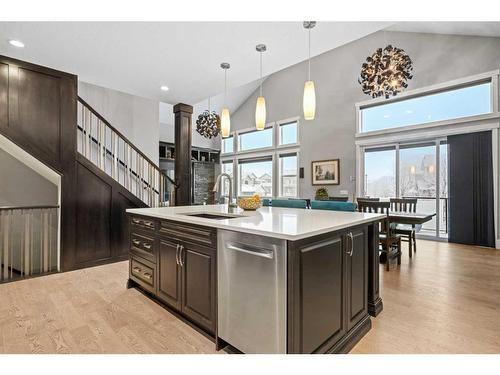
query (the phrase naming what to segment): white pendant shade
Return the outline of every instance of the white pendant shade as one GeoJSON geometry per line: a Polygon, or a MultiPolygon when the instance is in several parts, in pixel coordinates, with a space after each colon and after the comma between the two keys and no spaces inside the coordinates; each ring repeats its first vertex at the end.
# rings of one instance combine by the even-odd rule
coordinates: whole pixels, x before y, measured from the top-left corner
{"type": "Polygon", "coordinates": [[[265,128],[266,120],[266,106],[265,99],[263,96],[259,96],[257,99],[255,115],[256,125],[256,129],[258,130],[262,130],[265,128]]]}
{"type": "Polygon", "coordinates": [[[304,116],[305,120],[313,120],[315,117],[316,101],[314,81],[306,81],[304,86],[303,103],[303,108],[304,116]]]}
{"type": "Polygon", "coordinates": [[[229,137],[230,133],[230,116],[229,109],[225,108],[222,110],[221,117],[221,129],[222,137],[227,138],[225,137],[229,137]]]}

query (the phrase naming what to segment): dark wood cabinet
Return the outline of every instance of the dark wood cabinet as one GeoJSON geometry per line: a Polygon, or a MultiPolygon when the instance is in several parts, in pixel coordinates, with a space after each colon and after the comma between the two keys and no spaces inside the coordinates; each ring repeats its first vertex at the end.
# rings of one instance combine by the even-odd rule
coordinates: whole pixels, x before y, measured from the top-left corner
{"type": "Polygon", "coordinates": [[[369,328],[370,322],[367,309],[368,267],[367,227],[360,227],[344,232],[332,233],[289,243],[288,278],[288,353],[312,353],[341,352],[349,350],[352,343],[351,336],[364,332],[369,328]]]}
{"type": "Polygon", "coordinates": [[[351,329],[367,315],[367,296],[368,254],[367,229],[364,227],[348,232],[346,238],[345,267],[346,284],[347,330],[351,329]]]}
{"type": "Polygon", "coordinates": [[[216,307],[215,303],[216,263],[216,249],[192,244],[184,244],[181,251],[182,273],[182,312],[189,317],[210,331],[215,332],[215,315],[216,307]]]}
{"type": "MultiPolygon", "coordinates": [[[[153,293],[157,298],[188,319],[211,334],[215,333],[216,323],[216,265],[217,261],[216,232],[213,228],[208,228],[192,225],[181,224],[138,216],[130,216],[130,251],[131,259],[135,261],[142,259],[146,265],[152,264],[156,271],[156,286],[153,291],[150,286],[147,290],[153,293]]],[[[133,273],[131,267],[131,280],[144,287],[144,279],[137,281],[143,267],[133,273]]]]}
{"type": "Polygon", "coordinates": [[[157,294],[159,298],[173,307],[181,311],[181,266],[178,264],[179,244],[161,239],[159,241],[158,272],[159,277],[157,294]]]}

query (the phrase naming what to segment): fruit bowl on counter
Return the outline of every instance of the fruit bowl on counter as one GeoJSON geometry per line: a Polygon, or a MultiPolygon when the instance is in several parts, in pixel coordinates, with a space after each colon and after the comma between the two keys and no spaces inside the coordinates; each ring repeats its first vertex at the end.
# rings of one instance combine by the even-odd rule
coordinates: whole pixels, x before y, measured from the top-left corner
{"type": "Polygon", "coordinates": [[[255,196],[242,198],[238,201],[238,206],[244,210],[251,211],[253,211],[261,207],[261,201],[260,196],[256,194],[255,196]]]}

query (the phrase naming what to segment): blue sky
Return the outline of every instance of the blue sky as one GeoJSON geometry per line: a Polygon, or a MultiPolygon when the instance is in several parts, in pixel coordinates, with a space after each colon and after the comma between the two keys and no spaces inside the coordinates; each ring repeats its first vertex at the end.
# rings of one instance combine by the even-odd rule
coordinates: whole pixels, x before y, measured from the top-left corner
{"type": "Polygon", "coordinates": [[[424,123],[488,113],[491,113],[491,102],[490,97],[491,83],[482,84],[434,94],[368,108],[362,110],[363,127],[363,131],[371,131],[424,123]]]}

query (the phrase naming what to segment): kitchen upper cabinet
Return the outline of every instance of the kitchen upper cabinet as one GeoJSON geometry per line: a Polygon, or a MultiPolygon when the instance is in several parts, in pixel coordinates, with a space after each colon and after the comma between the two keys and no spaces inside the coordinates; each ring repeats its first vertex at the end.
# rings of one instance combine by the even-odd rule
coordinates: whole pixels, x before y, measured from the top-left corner
{"type": "Polygon", "coordinates": [[[158,263],[158,292],[157,294],[160,299],[179,310],[181,309],[181,267],[177,262],[179,250],[178,248],[179,244],[160,239],[158,263]]]}
{"type": "Polygon", "coordinates": [[[368,248],[368,241],[367,228],[363,227],[349,232],[346,237],[346,248],[345,256],[347,301],[346,302],[347,312],[346,316],[347,320],[347,330],[349,330],[365,317],[367,313],[367,302],[368,248]]]}
{"type": "Polygon", "coordinates": [[[215,302],[216,288],[216,249],[197,245],[183,243],[181,252],[182,272],[182,312],[193,320],[212,332],[215,332],[216,306],[215,302]]]}

